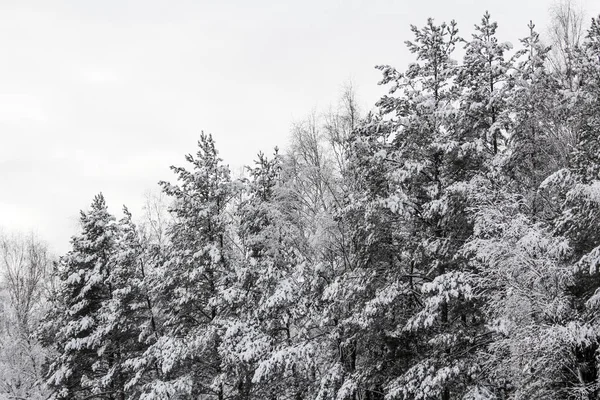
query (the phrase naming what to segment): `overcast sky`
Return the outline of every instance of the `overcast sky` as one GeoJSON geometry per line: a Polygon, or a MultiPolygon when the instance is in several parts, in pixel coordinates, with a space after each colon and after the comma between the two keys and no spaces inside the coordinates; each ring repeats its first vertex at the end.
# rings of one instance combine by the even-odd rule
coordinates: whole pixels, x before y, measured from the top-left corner
{"type": "MultiPolygon", "coordinates": [[[[402,70],[411,59],[402,42],[411,38],[409,24],[423,25],[429,15],[439,22],[457,19],[461,35],[467,37],[486,9],[499,23],[499,37],[516,45],[519,37],[526,36],[528,20],[532,19],[543,32],[549,19],[550,0],[470,0],[258,1],[152,1],[148,0],[54,1],[0,0],[0,225],[5,230],[36,231],[58,254],[67,250],[70,236],[76,232],[78,211],[87,207],[96,193],[103,191],[112,212],[119,214],[123,203],[139,214],[146,191],[157,189],[156,181],[172,178],[168,165],[183,165],[183,155],[194,150],[201,129],[214,135],[223,159],[234,168],[250,163],[259,150],[269,151],[275,145],[285,146],[292,121],[335,103],[345,83],[352,80],[364,109],[370,108],[383,91],[376,84],[380,76],[374,64],[392,64],[402,70]]],[[[600,11],[596,1],[580,1],[589,18],[600,11]]]]}

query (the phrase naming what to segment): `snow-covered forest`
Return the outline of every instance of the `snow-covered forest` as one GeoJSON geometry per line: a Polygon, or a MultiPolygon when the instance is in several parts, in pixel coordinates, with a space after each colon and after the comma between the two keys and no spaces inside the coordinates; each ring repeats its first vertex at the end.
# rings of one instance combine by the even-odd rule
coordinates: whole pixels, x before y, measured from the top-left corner
{"type": "Polygon", "coordinates": [[[474,34],[464,38],[455,23],[429,20],[422,26],[414,26],[406,44],[414,59],[404,70],[380,64],[381,82],[389,91],[368,113],[360,110],[353,90],[346,89],[337,107],[294,124],[289,147],[258,156],[243,178],[235,178],[220,157],[213,135],[202,133],[195,149],[173,170],[172,182],[160,182],[161,194],[148,199],[144,215],[133,215],[125,208],[117,219],[100,193],[80,215],[80,230],[71,240],[71,250],[54,261],[40,238],[4,234],[0,242],[0,260],[3,276],[0,309],[0,398],[13,399],[393,400],[600,399],[600,17],[587,20],[568,7],[554,14],[552,36],[543,40],[533,24],[524,28],[524,38],[513,46],[496,36],[497,25],[487,12],[477,23],[474,34]]]}

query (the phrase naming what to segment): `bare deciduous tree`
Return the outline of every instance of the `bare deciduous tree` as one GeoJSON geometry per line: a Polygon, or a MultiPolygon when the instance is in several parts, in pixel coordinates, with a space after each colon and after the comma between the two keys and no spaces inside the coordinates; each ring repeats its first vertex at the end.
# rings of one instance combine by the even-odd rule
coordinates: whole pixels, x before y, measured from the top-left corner
{"type": "Polygon", "coordinates": [[[172,217],[168,211],[169,201],[163,192],[147,192],[145,196],[145,203],[143,207],[143,216],[139,225],[141,234],[146,242],[163,247],[166,243],[166,232],[169,226],[172,222],[172,217]]]}
{"type": "Polygon", "coordinates": [[[574,56],[573,52],[579,45],[584,33],[584,14],[575,1],[571,0],[562,0],[551,7],[551,23],[549,29],[549,37],[552,48],[549,59],[551,66],[567,87],[573,89],[573,85],[574,73],[573,68],[574,56]]]}
{"type": "Polygon", "coordinates": [[[336,160],[339,172],[343,175],[346,169],[349,141],[350,134],[356,127],[360,118],[360,113],[354,89],[350,82],[344,88],[337,110],[332,110],[324,116],[324,128],[327,140],[336,160]]]}
{"type": "Polygon", "coordinates": [[[42,365],[45,361],[47,352],[34,337],[34,333],[44,312],[51,257],[45,244],[41,242],[33,235],[24,236],[14,235],[1,235],[0,240],[0,269],[2,310],[0,332],[0,396],[17,399],[29,399],[44,398],[46,393],[43,381],[42,365]]]}

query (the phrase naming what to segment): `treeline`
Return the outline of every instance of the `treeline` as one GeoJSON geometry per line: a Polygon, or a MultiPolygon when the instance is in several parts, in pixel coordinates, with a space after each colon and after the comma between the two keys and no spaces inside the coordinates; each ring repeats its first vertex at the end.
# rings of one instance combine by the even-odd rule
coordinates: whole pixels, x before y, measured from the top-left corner
{"type": "Polygon", "coordinates": [[[553,48],[542,43],[533,23],[517,50],[496,38],[497,25],[486,12],[470,38],[460,38],[455,22],[412,27],[414,38],[407,44],[415,59],[403,73],[389,66],[379,66],[389,91],[368,115],[360,115],[352,90],[346,91],[338,109],[295,125],[288,150],[259,156],[244,179],[232,179],[211,135],[201,134],[195,155],[186,155],[186,167],[173,167],[175,183],[161,182],[164,199],[150,203],[142,223],[136,224],[126,208],[120,220],[111,215],[101,194],[81,216],[81,232],[72,238],[72,249],[53,266],[37,331],[23,336],[42,345],[45,360],[31,390],[10,398],[99,399],[285,399],[302,400],[597,399],[600,395],[600,20],[596,17],[585,32],[572,8],[562,8],[555,19],[553,48]],[[452,58],[458,46],[465,47],[462,63],[452,58]]]}

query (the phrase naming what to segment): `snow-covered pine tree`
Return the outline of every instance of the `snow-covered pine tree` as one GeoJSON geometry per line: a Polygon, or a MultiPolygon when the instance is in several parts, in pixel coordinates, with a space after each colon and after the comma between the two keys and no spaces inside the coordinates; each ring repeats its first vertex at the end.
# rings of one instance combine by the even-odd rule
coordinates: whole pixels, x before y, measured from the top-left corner
{"type": "Polygon", "coordinates": [[[45,332],[56,337],[45,337],[58,353],[58,357],[50,364],[48,384],[55,390],[52,398],[63,399],[124,399],[130,397],[125,387],[127,379],[123,366],[128,346],[134,342],[135,333],[127,330],[123,307],[127,306],[117,297],[126,290],[128,266],[115,276],[115,270],[122,269],[115,263],[115,249],[118,232],[115,218],[108,212],[103,195],[99,194],[94,199],[88,212],[81,212],[81,233],[72,239],[72,249],[58,262],[58,288],[44,325],[45,332]]]}
{"type": "Polygon", "coordinates": [[[523,47],[516,55],[519,59],[511,76],[506,102],[511,106],[506,111],[511,121],[509,136],[509,150],[504,164],[505,172],[512,180],[513,185],[518,186],[513,190],[520,190],[527,198],[533,215],[540,211],[539,199],[536,195],[540,183],[553,172],[563,167],[566,159],[565,146],[554,127],[555,121],[565,118],[561,104],[558,81],[551,73],[546,65],[550,48],[542,43],[533,23],[529,22],[529,36],[521,40],[523,47]]]}
{"type": "Polygon", "coordinates": [[[116,238],[114,260],[114,266],[111,272],[110,283],[115,288],[106,308],[112,311],[112,317],[106,324],[105,328],[117,331],[115,338],[120,343],[122,363],[122,372],[128,399],[137,399],[142,395],[144,385],[151,381],[160,377],[160,372],[155,363],[145,358],[145,352],[158,338],[157,310],[150,289],[151,282],[148,278],[148,251],[141,239],[137,228],[128,209],[123,207],[123,217],[118,222],[118,234],[116,238]]]}
{"type": "MultiPolygon", "coordinates": [[[[427,26],[420,30],[414,27],[415,43],[408,42],[409,48],[417,57],[417,62],[411,65],[404,75],[384,66],[384,83],[392,83],[391,93],[402,89],[401,95],[396,97],[384,97],[379,104],[382,113],[391,133],[388,149],[380,155],[391,165],[386,179],[393,195],[387,200],[403,213],[405,236],[400,248],[406,252],[405,268],[415,291],[422,293],[417,298],[418,308],[406,321],[399,323],[396,332],[398,338],[413,336],[418,350],[396,379],[388,385],[389,397],[394,398],[427,398],[431,396],[447,399],[464,394],[468,389],[470,372],[476,368],[477,339],[483,323],[478,302],[473,293],[472,272],[465,259],[460,256],[460,250],[464,242],[472,233],[472,221],[468,212],[470,192],[473,188],[472,179],[477,177],[488,155],[487,132],[475,133],[482,127],[471,128],[459,119],[461,102],[473,101],[473,84],[464,90],[465,98],[460,97],[462,87],[457,85],[459,69],[451,55],[459,39],[455,23],[436,25],[429,19],[427,26]]],[[[480,81],[490,80],[484,68],[480,81]]],[[[474,54],[469,52],[471,67],[475,65],[474,54]]],[[[473,82],[463,77],[463,84],[473,82]]],[[[480,123],[490,127],[490,121],[480,123]]]]}
{"type": "Polygon", "coordinates": [[[575,135],[579,140],[572,156],[572,164],[578,174],[585,183],[589,183],[600,178],[600,142],[598,138],[598,132],[600,128],[599,96],[600,90],[600,16],[593,18],[583,44],[576,53],[575,68],[579,90],[579,99],[574,117],[575,121],[570,125],[574,126],[575,135]]]}
{"type": "Polygon", "coordinates": [[[487,11],[482,18],[480,24],[475,26],[475,32],[470,40],[466,42],[464,60],[459,69],[457,84],[461,88],[460,111],[460,118],[458,122],[461,126],[462,133],[466,139],[475,142],[479,137],[489,149],[492,154],[497,154],[505,145],[507,123],[506,118],[506,84],[511,63],[506,57],[505,53],[513,47],[510,43],[500,42],[496,35],[497,23],[492,20],[490,15],[487,11]]]}
{"type": "Polygon", "coordinates": [[[157,276],[161,277],[153,288],[157,298],[157,304],[165,315],[160,338],[147,350],[146,357],[156,363],[163,376],[152,381],[145,389],[144,399],[185,398],[197,398],[203,396],[214,396],[220,400],[224,399],[231,388],[227,387],[219,350],[223,337],[229,306],[222,296],[223,292],[232,283],[231,268],[231,242],[228,236],[228,219],[226,212],[233,193],[233,188],[228,167],[221,163],[212,135],[201,133],[196,156],[187,155],[186,159],[192,166],[191,172],[182,167],[172,167],[178,178],[177,184],[161,182],[164,192],[174,200],[170,210],[174,220],[168,231],[169,241],[163,264],[157,267],[157,276]]]}

